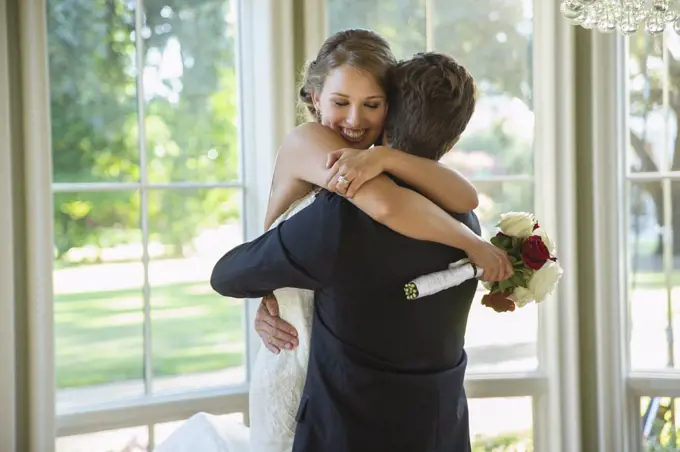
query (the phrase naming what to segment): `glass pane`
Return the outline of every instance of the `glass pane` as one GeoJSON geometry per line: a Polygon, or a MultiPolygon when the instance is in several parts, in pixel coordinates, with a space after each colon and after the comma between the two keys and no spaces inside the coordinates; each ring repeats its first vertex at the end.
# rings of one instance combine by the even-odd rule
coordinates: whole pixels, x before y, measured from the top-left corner
{"type": "Polygon", "coordinates": [[[56,349],[56,382],[58,390],[58,410],[143,394],[143,269],[141,261],[142,251],[139,211],[140,199],[138,193],[125,191],[55,194],[54,199],[55,254],[54,287],[55,345],[56,349]]]}
{"type": "Polygon", "coordinates": [[[137,128],[136,76],[134,30],[134,2],[122,0],[80,3],[64,0],[47,0],[48,49],[50,76],[50,91],[54,182],[69,182],[135,181],[139,179],[137,128]]]}
{"type": "Polygon", "coordinates": [[[150,182],[186,181],[222,182],[239,179],[239,158],[237,134],[238,108],[236,59],[236,0],[210,0],[173,2],[155,0],[144,2],[146,11],[142,35],[145,39],[144,69],[143,74],[148,175],[150,182]]]}
{"type": "Polygon", "coordinates": [[[680,354],[675,336],[680,333],[680,207],[680,182],[671,182],[672,210],[671,228],[675,238],[669,264],[665,263],[663,239],[664,208],[662,182],[650,182],[648,183],[632,183],[630,191],[629,264],[630,274],[629,278],[631,329],[631,364],[633,369],[649,369],[680,368],[680,354]]]}
{"type": "Polygon", "coordinates": [[[672,219],[671,223],[673,240],[672,249],[672,262],[669,285],[671,293],[672,330],[674,341],[674,348],[673,352],[674,358],[674,367],[680,370],[680,181],[671,182],[671,193],[672,219]]]}
{"type": "Polygon", "coordinates": [[[56,452],[147,452],[148,448],[148,427],[140,427],[106,431],[58,438],[56,442],[56,452]]]}
{"type": "Polygon", "coordinates": [[[394,54],[398,59],[407,58],[426,49],[426,0],[375,0],[371,1],[359,0],[327,0],[326,3],[329,33],[331,34],[344,29],[353,28],[371,29],[382,35],[389,42],[394,54]]]}
{"type": "Polygon", "coordinates": [[[533,452],[533,406],[531,397],[512,397],[508,398],[469,399],[470,423],[470,432],[472,447],[472,452],[533,452]]]}
{"type": "MultiPolygon", "coordinates": [[[[165,441],[179,428],[187,421],[183,420],[181,421],[176,421],[157,424],[154,427],[154,435],[155,445],[160,446],[165,441]]],[[[232,413],[227,415],[213,415],[218,421],[225,420],[234,420],[241,423],[245,422],[243,413],[232,413]]]]}
{"type": "MultiPolygon", "coordinates": [[[[676,134],[672,129],[677,129],[675,115],[663,107],[663,84],[665,68],[663,58],[663,40],[661,36],[652,37],[645,33],[639,33],[630,37],[628,66],[629,78],[629,116],[628,121],[630,129],[628,156],[628,169],[633,172],[656,172],[667,168],[668,157],[672,155],[675,148],[674,142],[676,134]]],[[[671,105],[680,109],[680,99],[674,99],[678,96],[670,96],[671,105]]],[[[672,69],[677,72],[680,68],[676,62],[672,69]]],[[[670,79],[676,81],[680,73],[670,79]]],[[[670,89],[674,90],[680,87],[676,86],[670,89]]],[[[666,34],[669,38],[672,34],[666,34]]]]}
{"type": "Polygon", "coordinates": [[[463,136],[450,157],[460,163],[460,170],[469,176],[533,174],[533,150],[534,128],[532,73],[533,19],[532,1],[466,0],[454,2],[446,0],[431,0],[430,23],[434,50],[452,55],[469,70],[476,80],[477,88],[477,103],[474,114],[463,136]]]}
{"type": "MultiPolygon", "coordinates": [[[[499,372],[537,369],[537,352],[536,348],[538,319],[536,306],[532,304],[511,313],[497,313],[490,308],[481,305],[481,298],[487,291],[480,285],[471,309],[466,335],[466,350],[469,356],[469,372],[499,372]]],[[[476,185],[480,193],[480,205],[476,211],[482,224],[483,236],[488,239],[497,232],[496,225],[501,213],[509,211],[533,211],[533,183],[489,183],[476,185]]]]}
{"type": "Polygon", "coordinates": [[[631,362],[633,368],[667,368],[669,360],[666,329],[667,325],[667,294],[664,275],[662,251],[663,198],[661,182],[651,182],[649,183],[632,183],[629,192],[629,270],[631,337],[631,362]]]}
{"type": "Polygon", "coordinates": [[[680,444],[680,399],[675,399],[663,397],[643,397],[640,399],[641,423],[644,452],[664,452],[677,451],[680,444]]]}
{"type": "Polygon", "coordinates": [[[150,261],[149,274],[151,289],[154,391],[193,389],[238,384],[245,381],[244,355],[245,351],[244,310],[242,300],[226,299],[213,292],[209,284],[210,275],[215,262],[226,252],[243,241],[241,214],[241,190],[216,188],[203,190],[153,190],[149,192],[150,261]]]}

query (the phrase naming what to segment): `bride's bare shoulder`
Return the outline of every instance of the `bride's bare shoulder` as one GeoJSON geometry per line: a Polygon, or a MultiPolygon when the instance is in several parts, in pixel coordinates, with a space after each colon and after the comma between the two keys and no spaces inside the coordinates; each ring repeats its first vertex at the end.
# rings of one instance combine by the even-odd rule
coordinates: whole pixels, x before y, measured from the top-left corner
{"type": "Polygon", "coordinates": [[[292,150],[299,149],[301,145],[319,142],[336,142],[339,138],[331,129],[315,122],[307,122],[299,125],[289,132],[282,143],[281,150],[292,150]]]}

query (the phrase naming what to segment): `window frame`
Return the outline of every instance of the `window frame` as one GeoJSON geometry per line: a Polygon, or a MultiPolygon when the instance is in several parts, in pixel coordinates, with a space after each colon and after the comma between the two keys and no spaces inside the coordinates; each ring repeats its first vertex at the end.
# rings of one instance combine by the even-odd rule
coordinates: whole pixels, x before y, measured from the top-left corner
{"type": "MultiPolygon", "coordinates": [[[[578,178],[583,187],[578,208],[581,253],[578,257],[580,274],[579,287],[581,309],[592,318],[581,329],[581,362],[588,364],[580,371],[583,384],[581,395],[593,393],[595,413],[589,413],[588,420],[595,424],[585,442],[603,451],[637,452],[642,446],[640,398],[645,396],[680,397],[680,371],[638,371],[632,369],[630,355],[631,323],[628,294],[628,190],[630,180],[676,178],[674,173],[644,174],[630,174],[626,166],[625,152],[629,143],[628,40],[618,34],[608,35],[596,31],[578,29],[579,38],[589,52],[582,55],[580,74],[590,86],[582,90],[581,109],[589,111],[590,116],[581,122],[583,154],[577,156],[579,168],[584,173],[578,178]],[[597,203],[597,199],[608,199],[613,201],[597,203]],[[586,248],[591,243],[592,250],[586,248]]],[[[584,406],[583,421],[587,419],[584,406]]]]}
{"type": "MultiPolygon", "coordinates": [[[[620,222],[622,226],[619,232],[617,247],[622,250],[617,269],[616,282],[623,303],[614,303],[619,311],[620,322],[621,364],[623,371],[623,380],[625,408],[623,427],[618,433],[628,447],[625,452],[638,450],[643,444],[641,428],[640,401],[641,397],[680,397],[680,370],[633,370],[630,350],[631,344],[630,289],[628,257],[629,222],[630,217],[628,213],[631,182],[648,181],[659,181],[680,182],[680,172],[664,171],[649,173],[633,173],[628,169],[626,155],[629,144],[629,105],[629,76],[628,69],[629,39],[616,36],[608,46],[616,48],[615,57],[611,62],[615,73],[606,75],[616,91],[616,108],[621,114],[613,129],[616,136],[608,139],[617,141],[616,155],[607,156],[616,161],[616,165],[610,165],[615,169],[605,168],[604,176],[618,181],[621,193],[614,211],[606,213],[620,222]],[[610,80],[617,80],[614,85],[610,80]],[[611,174],[615,170],[618,174],[611,174]]],[[[667,83],[668,61],[664,58],[665,74],[663,83],[667,83]]],[[[663,37],[663,52],[669,52],[663,37]]],[[[612,420],[617,421],[616,417],[612,415],[612,420]]],[[[680,240],[679,236],[672,240],[680,240]]]]}
{"type": "MultiPolygon", "coordinates": [[[[534,44],[533,73],[540,76],[533,76],[535,98],[534,109],[535,120],[534,161],[535,174],[529,178],[534,182],[535,212],[547,229],[553,232],[565,272],[556,295],[538,308],[538,332],[537,343],[539,363],[538,370],[529,372],[466,375],[465,386],[468,398],[511,397],[531,396],[533,400],[533,429],[535,450],[574,452],[580,451],[581,443],[580,402],[573,394],[579,394],[579,328],[577,303],[576,252],[577,241],[576,206],[576,168],[574,158],[576,146],[575,95],[576,91],[574,29],[562,19],[557,2],[534,1],[534,44]]],[[[326,0],[305,0],[305,53],[308,60],[314,59],[327,34],[326,0]]],[[[526,176],[472,178],[473,183],[504,183],[525,180],[526,176]]],[[[426,6],[432,6],[431,0],[425,0],[426,6]]],[[[428,39],[428,48],[433,43],[428,39]]]]}
{"type": "MultiPolygon", "coordinates": [[[[58,191],[113,189],[125,188],[124,184],[52,184],[49,79],[47,53],[46,0],[33,2],[19,2],[22,64],[21,73],[23,103],[26,206],[27,273],[29,333],[30,425],[28,434],[32,450],[55,451],[57,437],[137,426],[152,426],[157,423],[186,419],[200,410],[222,415],[240,411],[248,415],[248,384],[250,372],[260,342],[252,327],[258,300],[245,301],[246,382],[242,385],[164,395],[145,396],[57,414],[54,362],[54,341],[52,275],[52,204],[53,188],[58,191]]],[[[292,2],[276,0],[239,0],[238,5],[238,51],[240,126],[238,131],[242,165],[240,186],[243,194],[243,216],[245,239],[252,239],[261,233],[277,147],[286,133],[295,126],[294,93],[295,78],[292,38],[292,2]],[[291,36],[289,41],[278,36],[291,36]]],[[[170,184],[144,184],[146,188],[208,188],[236,185],[232,184],[210,184],[174,183],[170,184]]],[[[0,58],[4,57],[5,42],[0,39],[0,58]]],[[[5,196],[7,191],[3,179],[0,194],[5,196]]],[[[0,106],[0,117],[5,113],[3,102],[0,106]]],[[[137,0],[137,8],[141,9],[144,0],[137,0]]],[[[143,184],[135,183],[129,188],[140,188],[143,184]]],[[[11,275],[2,268],[1,276],[11,275]]],[[[153,428],[149,428],[150,441],[153,436],[153,428]]],[[[3,334],[10,335],[11,329],[3,330],[3,334]]],[[[0,83],[1,88],[9,87],[8,83],[0,83]]],[[[8,234],[2,227],[3,238],[8,234]]],[[[3,385],[9,391],[13,386],[3,385]]]]}

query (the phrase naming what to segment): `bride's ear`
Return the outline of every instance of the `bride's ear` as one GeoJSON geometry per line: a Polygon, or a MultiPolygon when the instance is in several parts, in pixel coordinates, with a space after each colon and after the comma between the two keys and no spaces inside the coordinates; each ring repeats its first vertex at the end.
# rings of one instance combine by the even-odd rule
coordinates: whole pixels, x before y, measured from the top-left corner
{"type": "Polygon", "coordinates": [[[320,103],[320,97],[317,93],[316,90],[312,90],[311,95],[313,105],[316,110],[319,111],[320,103]]]}

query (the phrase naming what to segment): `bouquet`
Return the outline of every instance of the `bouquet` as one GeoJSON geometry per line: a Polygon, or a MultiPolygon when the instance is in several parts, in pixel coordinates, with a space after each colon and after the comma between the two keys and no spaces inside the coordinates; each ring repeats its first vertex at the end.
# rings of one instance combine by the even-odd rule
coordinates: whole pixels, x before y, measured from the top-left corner
{"type": "MultiPolygon", "coordinates": [[[[491,292],[483,298],[482,303],[498,311],[512,311],[516,306],[521,308],[532,302],[541,303],[554,291],[561,277],[563,270],[557,261],[555,245],[546,232],[539,226],[532,213],[518,212],[509,212],[501,215],[498,225],[499,231],[490,241],[494,245],[506,251],[514,269],[512,276],[505,281],[482,284],[491,292]]],[[[481,276],[482,270],[466,259],[450,265],[448,269],[419,277],[404,286],[406,298],[411,300],[424,297],[458,285],[472,278],[481,276]]]]}

